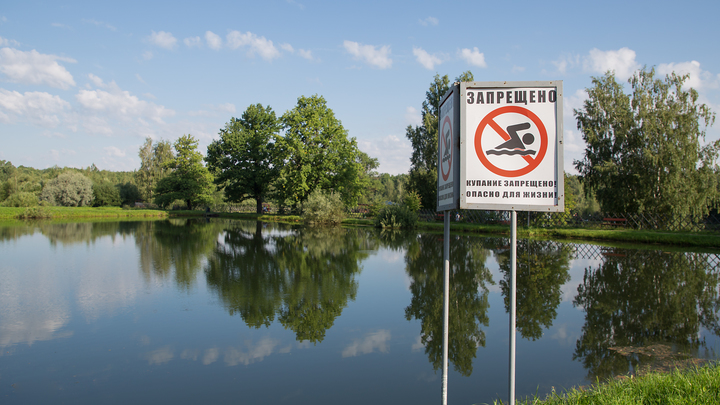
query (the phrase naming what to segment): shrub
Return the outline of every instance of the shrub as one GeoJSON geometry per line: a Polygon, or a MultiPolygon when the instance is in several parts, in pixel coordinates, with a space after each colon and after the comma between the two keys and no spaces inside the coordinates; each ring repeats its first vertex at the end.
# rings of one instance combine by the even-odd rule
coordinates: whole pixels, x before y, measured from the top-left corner
{"type": "Polygon", "coordinates": [[[403,228],[410,229],[415,227],[418,219],[417,213],[412,211],[406,206],[393,204],[387,206],[382,209],[375,219],[375,226],[379,228],[403,228]]]}
{"type": "Polygon", "coordinates": [[[47,201],[52,205],[57,205],[73,207],[84,206],[90,206],[93,200],[92,183],[90,179],[77,172],[67,171],[47,183],[41,192],[40,199],[47,201]]]}
{"type": "Polygon", "coordinates": [[[26,208],[24,212],[17,215],[17,219],[50,219],[53,215],[47,208],[43,207],[29,207],[31,208],[26,208]]]}
{"type": "Polygon", "coordinates": [[[301,216],[304,222],[311,225],[335,225],[340,224],[345,217],[345,207],[340,198],[340,195],[336,193],[327,193],[319,190],[315,190],[302,205],[302,212],[301,216]]]}
{"type": "Polygon", "coordinates": [[[7,207],[33,207],[38,205],[38,198],[33,193],[25,192],[18,192],[11,195],[4,201],[3,205],[7,207]]]}
{"type": "Polygon", "coordinates": [[[418,212],[421,207],[421,197],[417,192],[413,191],[409,191],[404,194],[403,199],[403,204],[412,212],[418,212]]]}

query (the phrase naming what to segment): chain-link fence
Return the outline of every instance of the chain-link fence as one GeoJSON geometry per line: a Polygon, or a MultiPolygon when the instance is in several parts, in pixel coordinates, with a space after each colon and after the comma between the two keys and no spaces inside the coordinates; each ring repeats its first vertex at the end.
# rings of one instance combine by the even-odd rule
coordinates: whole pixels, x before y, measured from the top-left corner
{"type": "MultiPolygon", "coordinates": [[[[518,226],[545,228],[594,228],[605,229],[622,228],[646,230],[687,231],[695,232],[708,230],[713,231],[720,231],[720,215],[715,213],[700,219],[696,219],[690,216],[685,217],[665,216],[657,214],[619,214],[613,213],[584,215],[565,212],[552,213],[534,212],[518,212],[518,226]]],[[[452,221],[456,222],[486,224],[509,224],[510,218],[510,211],[452,210],[450,213],[452,221]]],[[[420,220],[427,221],[443,221],[444,213],[432,210],[422,209],[419,213],[420,220]]]]}

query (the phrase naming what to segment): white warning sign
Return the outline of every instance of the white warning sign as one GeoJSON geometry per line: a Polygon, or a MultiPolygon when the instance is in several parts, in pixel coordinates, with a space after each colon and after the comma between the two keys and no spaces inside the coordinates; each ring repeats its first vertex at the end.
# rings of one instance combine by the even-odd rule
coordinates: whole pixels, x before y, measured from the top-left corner
{"type": "Polygon", "coordinates": [[[562,161],[562,82],[484,83],[463,83],[461,90],[464,99],[461,103],[461,152],[460,207],[471,209],[523,210],[540,211],[562,211],[564,200],[562,161]]]}

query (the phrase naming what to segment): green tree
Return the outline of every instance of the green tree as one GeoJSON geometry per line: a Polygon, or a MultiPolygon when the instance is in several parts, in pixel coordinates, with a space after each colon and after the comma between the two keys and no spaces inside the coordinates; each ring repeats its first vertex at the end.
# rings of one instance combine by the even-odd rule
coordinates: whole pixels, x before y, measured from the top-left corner
{"type": "Polygon", "coordinates": [[[92,182],[86,176],[74,171],[66,171],[48,182],[42,190],[40,197],[41,200],[46,201],[52,205],[57,205],[74,207],[85,206],[91,206],[93,199],[92,182]]]}
{"type": "Polygon", "coordinates": [[[139,151],[139,156],[141,160],[141,167],[135,174],[135,181],[145,202],[152,202],[154,198],[154,191],[159,181],[163,178],[168,175],[169,171],[167,164],[173,157],[172,146],[170,142],[166,140],[162,140],[154,144],[152,140],[149,136],[139,151]]]}
{"type": "Polygon", "coordinates": [[[197,150],[198,141],[190,135],[183,135],[174,144],[176,156],[165,165],[172,171],[168,175],[159,181],[155,190],[155,203],[163,207],[167,206],[177,199],[185,202],[188,210],[199,204],[205,204],[212,201],[214,189],[212,175],[202,163],[203,157],[197,150]]]}
{"type": "MultiPolygon", "coordinates": [[[[447,75],[441,76],[436,74],[426,94],[426,99],[422,105],[422,125],[413,127],[409,125],[406,129],[406,136],[411,142],[413,150],[409,175],[409,188],[418,193],[421,197],[423,207],[434,208],[437,204],[437,162],[438,138],[437,138],[440,101],[445,93],[450,89],[450,83],[447,75]]],[[[474,81],[473,74],[467,70],[454,81],[461,82],[474,81]]]]}
{"type": "Polygon", "coordinates": [[[120,196],[119,190],[108,181],[105,181],[93,184],[93,206],[97,207],[104,206],[119,206],[121,201],[120,196]]]}
{"type": "Polygon", "coordinates": [[[719,155],[720,141],[705,142],[705,129],[714,123],[715,115],[706,104],[698,104],[698,93],[693,89],[683,89],[683,85],[689,76],[667,75],[663,80],[654,78],[654,69],[641,69],[629,81],[632,91],[627,95],[611,71],[601,78],[593,78],[593,86],[587,89],[588,97],[582,110],[574,110],[578,127],[587,145],[584,158],[574,162],[583,179],[587,191],[594,191],[603,210],[607,212],[636,213],[651,212],[675,218],[690,215],[697,217],[705,215],[719,200],[717,159],[719,155]]]}
{"type": "Polygon", "coordinates": [[[331,110],[322,96],[315,95],[310,97],[301,96],[292,110],[286,112],[281,118],[286,131],[284,136],[277,141],[284,160],[277,186],[277,197],[283,203],[295,207],[306,200],[311,193],[317,189],[339,192],[344,203],[348,206],[355,206],[364,186],[361,175],[363,169],[358,161],[358,151],[355,138],[348,138],[347,132],[331,110]]]}
{"type": "Polygon", "coordinates": [[[248,106],[240,119],[232,118],[220,132],[220,139],[212,142],[208,147],[207,155],[205,159],[209,168],[215,175],[215,183],[219,186],[224,188],[225,196],[228,201],[239,203],[247,199],[256,199],[256,213],[262,213],[262,206],[280,172],[280,157],[276,149],[275,138],[282,127],[271,107],[264,107],[260,104],[248,106]]]}
{"type": "Polygon", "coordinates": [[[140,191],[137,186],[133,183],[129,182],[124,182],[126,183],[121,183],[116,186],[118,189],[122,205],[133,205],[134,203],[142,198],[140,191]]]}

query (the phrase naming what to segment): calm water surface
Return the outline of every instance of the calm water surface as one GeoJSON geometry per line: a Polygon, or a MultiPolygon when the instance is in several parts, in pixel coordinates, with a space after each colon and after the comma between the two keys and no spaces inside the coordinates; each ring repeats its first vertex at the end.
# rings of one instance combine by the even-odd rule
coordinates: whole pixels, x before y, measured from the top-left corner
{"type": "MultiPolygon", "coordinates": [[[[418,233],[384,233],[371,229],[310,230],[275,224],[224,220],[171,219],[167,221],[0,225],[0,404],[78,403],[82,404],[173,403],[434,404],[440,402],[442,337],[442,235],[418,233]]],[[[716,359],[720,346],[718,314],[720,261],[715,253],[631,249],[594,245],[520,240],[518,246],[518,302],[517,397],[576,386],[681,360],[716,359]],[[647,346],[671,352],[664,356],[648,356],[647,346]]],[[[451,294],[449,402],[455,404],[491,403],[508,397],[508,308],[509,239],[453,235],[451,243],[452,289],[451,294]]]]}

